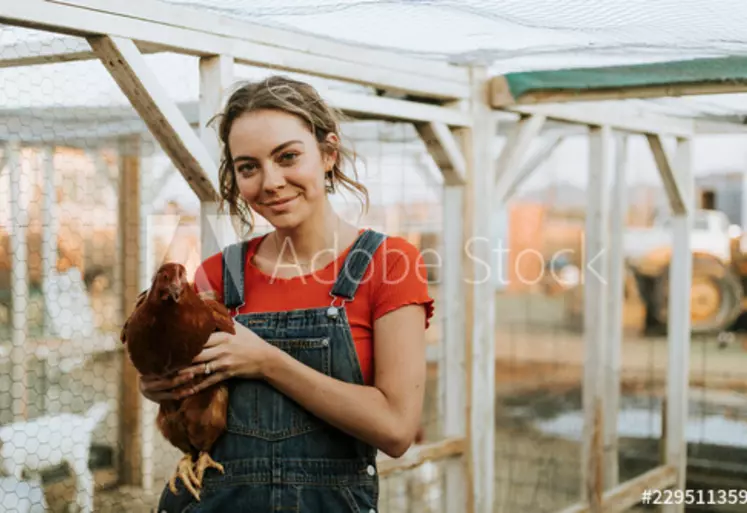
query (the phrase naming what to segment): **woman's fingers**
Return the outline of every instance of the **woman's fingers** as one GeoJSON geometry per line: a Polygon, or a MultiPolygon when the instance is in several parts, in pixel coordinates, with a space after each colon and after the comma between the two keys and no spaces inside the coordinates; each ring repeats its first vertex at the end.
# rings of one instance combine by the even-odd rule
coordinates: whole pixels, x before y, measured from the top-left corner
{"type": "Polygon", "coordinates": [[[199,392],[211,386],[229,378],[231,376],[226,372],[222,371],[211,374],[183,390],[177,392],[177,398],[181,399],[199,392]]]}
{"type": "Polygon", "coordinates": [[[156,393],[171,390],[188,382],[194,377],[194,373],[177,373],[174,377],[166,378],[157,378],[141,379],[143,389],[151,393],[156,393]]]}

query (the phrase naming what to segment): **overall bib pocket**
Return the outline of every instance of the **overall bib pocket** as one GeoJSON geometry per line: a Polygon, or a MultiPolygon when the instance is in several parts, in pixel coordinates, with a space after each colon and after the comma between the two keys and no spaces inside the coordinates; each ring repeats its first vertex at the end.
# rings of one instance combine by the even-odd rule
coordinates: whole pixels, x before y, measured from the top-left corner
{"type": "MultiPolygon", "coordinates": [[[[314,431],[322,426],[322,421],[310,413],[291,399],[263,381],[242,379],[231,381],[227,426],[228,432],[274,441],[285,439],[314,431]]],[[[330,375],[331,350],[329,337],[314,337],[316,338],[265,339],[301,362],[326,375],[330,375]]]]}

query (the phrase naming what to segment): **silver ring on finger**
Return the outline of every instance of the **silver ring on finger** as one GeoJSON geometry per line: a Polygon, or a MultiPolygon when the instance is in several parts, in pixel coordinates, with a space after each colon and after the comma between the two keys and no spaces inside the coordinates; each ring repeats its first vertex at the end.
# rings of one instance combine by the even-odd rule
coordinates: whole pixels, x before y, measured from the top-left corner
{"type": "Polygon", "coordinates": [[[207,362],[205,364],[204,374],[208,375],[211,373],[210,364],[211,363],[207,362]]]}

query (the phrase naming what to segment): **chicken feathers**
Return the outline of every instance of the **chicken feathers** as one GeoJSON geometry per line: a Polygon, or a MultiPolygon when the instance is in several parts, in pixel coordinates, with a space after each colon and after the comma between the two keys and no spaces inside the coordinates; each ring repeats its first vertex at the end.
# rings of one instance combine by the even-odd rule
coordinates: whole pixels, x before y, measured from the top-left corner
{"type": "MultiPolygon", "coordinates": [[[[211,298],[199,296],[187,281],[185,267],[177,263],[166,263],[159,268],[154,277],[151,287],[139,296],[132,312],[123,325],[120,337],[134,366],[141,375],[166,377],[190,365],[195,357],[201,352],[210,335],[218,331],[235,334],[232,316],[223,304],[211,298]]],[[[228,404],[228,387],[223,383],[219,383],[183,399],[161,402],[156,421],[158,429],[170,443],[184,453],[169,483],[172,492],[176,493],[175,478],[181,478],[187,490],[198,500],[203,477],[206,470],[211,467],[223,473],[223,467],[208,455],[212,447],[225,430],[228,404]]]]}

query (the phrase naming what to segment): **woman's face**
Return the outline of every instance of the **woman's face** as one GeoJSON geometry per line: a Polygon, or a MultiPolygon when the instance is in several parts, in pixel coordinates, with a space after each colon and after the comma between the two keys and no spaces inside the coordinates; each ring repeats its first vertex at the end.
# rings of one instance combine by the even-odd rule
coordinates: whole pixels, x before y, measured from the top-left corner
{"type": "Polygon", "coordinates": [[[239,191],[242,197],[254,211],[266,219],[276,228],[291,228],[299,225],[317,209],[322,208],[326,200],[325,171],[332,169],[336,155],[323,155],[314,136],[299,118],[286,112],[273,110],[263,110],[243,114],[234,121],[228,137],[228,143],[239,191]]]}

